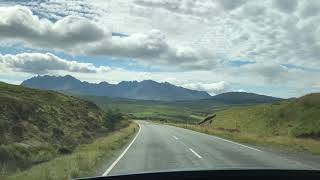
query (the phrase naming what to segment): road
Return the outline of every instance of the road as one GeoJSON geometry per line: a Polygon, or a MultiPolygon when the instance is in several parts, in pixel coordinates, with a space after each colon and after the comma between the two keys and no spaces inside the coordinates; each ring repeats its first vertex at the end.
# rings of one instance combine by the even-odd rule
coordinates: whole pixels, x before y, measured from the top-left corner
{"type": "Polygon", "coordinates": [[[311,169],[320,168],[320,158],[313,160],[319,163],[297,160],[272,152],[241,144],[217,137],[189,130],[171,126],[158,124],[144,121],[137,121],[140,127],[140,131],[131,143],[109,167],[103,175],[115,175],[133,173],[159,171],[186,170],[207,169],[242,168],[271,168],[304,169],[311,169]]]}

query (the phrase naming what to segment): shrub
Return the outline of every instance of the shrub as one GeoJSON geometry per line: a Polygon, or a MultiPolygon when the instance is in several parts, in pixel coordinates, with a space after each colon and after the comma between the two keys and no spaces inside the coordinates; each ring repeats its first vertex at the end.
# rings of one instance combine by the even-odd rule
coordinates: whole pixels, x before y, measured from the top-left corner
{"type": "Polygon", "coordinates": [[[53,135],[59,137],[64,136],[64,133],[61,129],[57,128],[53,128],[52,131],[53,135]]]}
{"type": "Polygon", "coordinates": [[[0,122],[0,144],[6,144],[7,143],[6,132],[6,126],[4,122],[0,122]]]}
{"type": "Polygon", "coordinates": [[[72,149],[68,147],[62,147],[58,149],[58,152],[61,154],[71,154],[72,153],[72,149]]]}
{"type": "Polygon", "coordinates": [[[13,127],[11,129],[13,135],[17,141],[20,141],[23,137],[23,133],[24,135],[25,130],[24,126],[20,123],[13,125],[13,127]]]}
{"type": "Polygon", "coordinates": [[[112,130],[112,131],[116,129],[116,125],[124,119],[123,116],[123,114],[117,109],[114,110],[110,109],[104,114],[103,118],[104,126],[105,126],[111,130],[112,130]]]}

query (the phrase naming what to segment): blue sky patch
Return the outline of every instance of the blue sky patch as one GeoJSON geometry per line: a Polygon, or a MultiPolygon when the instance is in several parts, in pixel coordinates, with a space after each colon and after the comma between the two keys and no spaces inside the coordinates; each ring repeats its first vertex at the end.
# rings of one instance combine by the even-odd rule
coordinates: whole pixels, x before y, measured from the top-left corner
{"type": "Polygon", "coordinates": [[[292,64],[280,64],[283,66],[290,69],[298,69],[306,71],[317,72],[319,72],[320,70],[320,69],[316,68],[312,68],[308,67],[300,66],[292,64]]]}
{"type": "Polygon", "coordinates": [[[254,64],[255,62],[254,61],[242,60],[231,60],[230,63],[231,66],[237,66],[237,67],[248,64],[254,64]]]}

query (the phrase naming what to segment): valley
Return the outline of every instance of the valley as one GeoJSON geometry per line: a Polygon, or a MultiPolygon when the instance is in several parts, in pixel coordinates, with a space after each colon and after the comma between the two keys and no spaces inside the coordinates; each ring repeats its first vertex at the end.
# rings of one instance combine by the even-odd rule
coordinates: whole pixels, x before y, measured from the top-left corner
{"type": "MultiPolygon", "coordinates": [[[[133,135],[137,133],[137,129],[149,132],[149,128],[155,128],[155,132],[150,132],[148,136],[152,137],[157,130],[167,132],[168,125],[191,130],[227,139],[247,145],[265,148],[273,148],[289,152],[299,153],[320,154],[319,125],[320,108],[319,93],[311,94],[298,98],[285,99],[245,92],[227,92],[205,98],[176,100],[172,94],[163,100],[156,100],[156,94],[146,99],[103,96],[99,93],[80,93],[79,87],[71,84],[64,79],[75,79],[69,76],[55,78],[51,77],[46,81],[47,85],[61,84],[55,87],[41,86],[29,88],[25,82],[20,86],[1,83],[1,141],[0,156],[2,162],[3,175],[10,174],[9,179],[18,179],[23,176],[33,179],[46,176],[54,171],[58,177],[80,177],[84,175],[94,175],[98,169],[128,143],[133,135]],[[66,163],[60,156],[65,156],[68,160],[77,162],[78,169],[68,172],[66,176],[59,167],[51,163],[66,163]],[[121,116],[111,114],[107,122],[106,113],[121,112],[121,116]],[[203,121],[206,117],[212,116],[211,121],[203,121]],[[92,163],[92,169],[84,165],[92,163]],[[131,120],[140,120],[135,123],[131,120]],[[104,157],[98,161],[99,156],[104,157]],[[117,124],[112,126],[111,122],[117,124]],[[83,160],[79,161],[78,156],[83,160]],[[53,166],[53,169],[46,169],[53,166]]],[[[184,132],[179,129],[175,129],[183,134],[172,135],[177,140],[184,137],[184,132]]],[[[131,169],[129,162],[124,169],[131,169]]],[[[166,83],[157,85],[166,87],[166,83]]],[[[169,136],[175,133],[170,130],[169,136]]],[[[134,148],[143,148],[139,146],[134,145],[134,148]]],[[[206,165],[211,168],[211,162],[206,165]]],[[[267,165],[265,161],[260,165],[267,165]]],[[[144,88],[140,91],[149,90],[144,88]]],[[[230,160],[225,159],[222,163],[230,160]]],[[[110,171],[114,173],[119,170],[110,171]]],[[[155,91],[154,93],[164,93],[155,91]]]]}

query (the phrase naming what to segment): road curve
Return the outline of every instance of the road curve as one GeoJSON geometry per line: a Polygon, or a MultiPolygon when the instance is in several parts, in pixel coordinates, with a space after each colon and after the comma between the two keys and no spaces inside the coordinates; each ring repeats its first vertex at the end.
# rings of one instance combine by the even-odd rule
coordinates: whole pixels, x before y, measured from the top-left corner
{"type": "Polygon", "coordinates": [[[158,171],[187,170],[209,169],[240,168],[252,168],[309,169],[315,169],[320,167],[320,161],[316,168],[313,164],[290,158],[271,152],[267,152],[259,149],[209,135],[181,128],[144,121],[137,121],[140,126],[140,132],[125,153],[122,153],[121,157],[114,163],[104,175],[114,175],[136,173],[158,171]]]}

